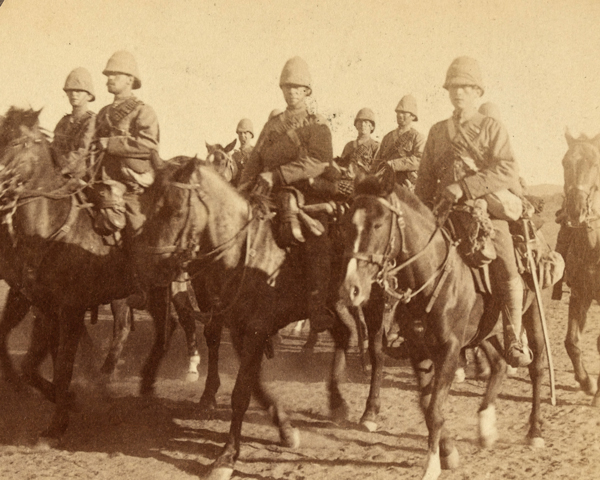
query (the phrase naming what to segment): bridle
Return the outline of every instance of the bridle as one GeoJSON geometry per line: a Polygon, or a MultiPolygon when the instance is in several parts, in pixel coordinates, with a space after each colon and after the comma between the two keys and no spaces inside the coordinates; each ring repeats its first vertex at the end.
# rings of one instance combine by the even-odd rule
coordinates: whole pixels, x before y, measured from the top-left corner
{"type": "MultiPolygon", "coordinates": [[[[441,288],[451,269],[451,264],[450,260],[456,251],[456,244],[445,229],[436,227],[424,248],[398,265],[396,263],[396,258],[401,252],[406,256],[405,241],[405,225],[404,214],[401,207],[400,201],[394,192],[387,199],[376,197],[378,202],[391,212],[390,222],[390,234],[383,254],[359,252],[347,252],[345,256],[380,266],[374,282],[378,283],[388,295],[401,302],[407,304],[417,295],[421,293],[429,285],[437,279],[437,282],[429,302],[426,308],[426,313],[430,312],[436,299],[439,295],[441,288]],[[398,273],[424,256],[439,231],[441,233],[446,243],[446,256],[440,265],[418,289],[414,290],[408,288],[403,290],[399,289],[397,277],[398,273]],[[395,225],[398,229],[400,242],[397,250],[395,246],[396,241],[395,225]]],[[[362,197],[358,195],[355,200],[362,197]]]]}
{"type": "MultiPolygon", "coordinates": [[[[576,182],[568,187],[565,194],[567,201],[566,205],[568,213],[569,198],[575,193],[580,192],[585,196],[585,211],[584,220],[573,226],[568,214],[567,217],[569,227],[574,228],[589,228],[596,222],[600,221],[600,213],[593,210],[593,200],[595,195],[599,193],[599,187],[600,173],[596,172],[596,178],[592,185],[588,188],[583,184],[579,182],[576,182]]],[[[590,144],[582,139],[581,141],[577,141],[577,143],[590,144]]],[[[595,165],[596,171],[600,167],[597,161],[595,165]]],[[[592,144],[593,149],[598,152],[597,148],[592,144]]],[[[600,153],[597,154],[600,158],[600,153]]]]}

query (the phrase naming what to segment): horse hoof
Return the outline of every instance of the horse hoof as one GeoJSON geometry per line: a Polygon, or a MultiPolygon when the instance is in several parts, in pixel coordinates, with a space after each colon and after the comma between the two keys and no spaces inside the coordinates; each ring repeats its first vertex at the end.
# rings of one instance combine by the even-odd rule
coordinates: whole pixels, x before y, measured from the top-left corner
{"type": "Polygon", "coordinates": [[[46,451],[57,448],[59,446],[60,442],[59,438],[40,436],[35,445],[35,449],[39,451],[46,451]]]}
{"type": "Polygon", "coordinates": [[[589,396],[594,396],[598,392],[597,383],[595,379],[591,377],[587,377],[586,379],[581,382],[580,383],[581,388],[584,393],[589,396]]]}
{"type": "Polygon", "coordinates": [[[199,373],[197,372],[187,372],[185,379],[186,384],[187,383],[190,383],[198,381],[199,377],[199,373]]]}
{"type": "Polygon", "coordinates": [[[283,446],[292,449],[296,449],[300,447],[300,432],[296,427],[291,427],[281,432],[281,442],[283,446]]]}
{"type": "Polygon", "coordinates": [[[348,420],[349,413],[349,409],[345,401],[341,406],[331,409],[331,420],[335,423],[342,423],[348,420]]]}
{"type": "Polygon", "coordinates": [[[373,433],[373,432],[377,431],[378,427],[378,425],[376,422],[372,421],[364,420],[366,421],[361,421],[361,425],[365,428],[367,432],[373,433]]]}
{"type": "Polygon", "coordinates": [[[230,467],[219,467],[212,469],[209,475],[205,480],[229,480],[233,473],[234,469],[230,467]]]}
{"type": "Polygon", "coordinates": [[[495,406],[491,405],[486,409],[479,412],[479,436],[480,446],[487,449],[493,447],[498,438],[498,432],[496,426],[495,406]]]}
{"type": "Polygon", "coordinates": [[[545,447],[545,442],[543,438],[539,437],[532,437],[534,438],[529,438],[528,442],[530,447],[537,449],[540,449],[545,447]]]}
{"type": "Polygon", "coordinates": [[[458,451],[456,447],[452,447],[454,448],[448,456],[440,456],[441,469],[445,470],[453,470],[459,467],[460,460],[458,451]]]}
{"type": "Polygon", "coordinates": [[[466,376],[464,368],[461,367],[456,370],[454,377],[454,382],[457,383],[461,383],[465,381],[466,377],[466,376]]]}
{"type": "Polygon", "coordinates": [[[597,394],[593,399],[591,403],[591,406],[596,408],[600,407],[600,398],[597,394]]]}

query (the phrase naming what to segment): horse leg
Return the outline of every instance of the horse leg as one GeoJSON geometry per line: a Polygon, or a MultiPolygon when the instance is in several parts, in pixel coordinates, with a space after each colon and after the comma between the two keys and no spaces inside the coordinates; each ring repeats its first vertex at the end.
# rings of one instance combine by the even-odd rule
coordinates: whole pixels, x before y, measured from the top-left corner
{"type": "Polygon", "coordinates": [[[210,410],[215,409],[217,405],[216,400],[216,395],[220,385],[220,381],[218,368],[219,358],[219,350],[222,333],[223,324],[220,318],[213,318],[204,328],[204,334],[208,350],[208,363],[207,376],[205,382],[205,387],[200,400],[200,408],[203,410],[210,410]]]}
{"type": "Polygon", "coordinates": [[[232,339],[235,349],[240,355],[240,366],[232,394],[232,419],[227,441],[223,449],[213,464],[208,480],[229,480],[231,476],[240,453],[241,430],[244,416],[248,408],[252,392],[256,391],[260,375],[261,363],[268,336],[268,332],[261,328],[254,328],[250,325],[246,325],[244,334],[232,331],[232,339]]]}
{"type": "Polygon", "coordinates": [[[482,341],[479,347],[484,353],[489,361],[491,371],[484,396],[478,412],[479,416],[479,437],[480,445],[484,448],[492,448],[498,438],[498,433],[496,424],[495,401],[500,391],[501,385],[506,373],[506,362],[502,353],[503,349],[496,335],[488,340],[482,341]]]}
{"type": "Polygon", "coordinates": [[[8,351],[8,336],[13,329],[23,321],[30,308],[30,302],[17,289],[11,288],[8,293],[6,303],[0,323],[0,368],[4,380],[13,384],[18,384],[19,377],[14,367],[8,351]]]}
{"type": "Polygon", "coordinates": [[[383,330],[383,310],[384,302],[376,300],[377,294],[373,291],[373,299],[367,304],[363,310],[365,321],[367,325],[368,341],[368,347],[371,366],[371,378],[369,394],[366,404],[365,410],[359,423],[370,432],[377,431],[377,417],[380,411],[381,401],[380,396],[381,384],[383,375],[384,355],[382,348],[383,330]]]}
{"type": "MultiPolygon", "coordinates": [[[[597,390],[591,404],[594,407],[600,407],[600,390],[597,390]]],[[[600,335],[597,339],[597,349],[600,355],[600,335]]],[[[600,375],[597,381],[597,384],[600,384],[600,375]]]]}
{"type": "Polygon", "coordinates": [[[150,396],[154,394],[156,377],[162,360],[167,349],[175,327],[175,321],[167,312],[168,287],[157,287],[152,289],[148,296],[148,310],[152,317],[154,325],[155,335],[154,342],[149,356],[142,370],[142,376],[140,388],[140,394],[146,396],[150,396]]]}
{"type": "Polygon", "coordinates": [[[95,367],[95,352],[96,348],[93,340],[87,328],[84,323],[80,340],[81,361],[80,370],[85,378],[90,381],[95,381],[98,377],[96,368],[95,367]]]}
{"type": "Polygon", "coordinates": [[[310,328],[308,338],[307,336],[307,340],[305,343],[302,347],[303,352],[304,351],[311,352],[315,349],[314,348],[318,341],[318,335],[319,335],[314,329],[310,328]]]}
{"type": "Polygon", "coordinates": [[[533,360],[529,367],[529,373],[532,384],[533,393],[532,398],[532,409],[529,420],[530,427],[527,436],[530,446],[540,448],[544,446],[544,440],[542,436],[541,397],[542,382],[545,369],[545,362],[544,358],[546,349],[538,307],[534,302],[523,315],[523,324],[527,332],[529,345],[533,353],[533,360]]]}
{"type": "Polygon", "coordinates": [[[336,422],[342,422],[348,419],[349,408],[341,393],[340,386],[345,381],[346,363],[346,353],[349,347],[350,333],[346,327],[340,322],[336,322],[331,331],[335,346],[330,378],[328,384],[329,404],[331,419],[336,422]]]}
{"type": "Polygon", "coordinates": [[[186,376],[186,382],[192,382],[197,381],[199,377],[198,368],[200,361],[200,354],[198,349],[196,333],[196,315],[188,293],[186,281],[177,281],[172,283],[172,301],[178,316],[179,322],[183,329],[186,337],[186,343],[189,360],[188,369],[186,376]]]}
{"type": "Polygon", "coordinates": [[[286,412],[274,398],[270,394],[266,389],[260,375],[253,393],[255,398],[264,409],[268,411],[274,423],[279,428],[281,444],[285,447],[294,449],[300,447],[300,433],[298,429],[293,426],[286,412]]]}
{"type": "Polygon", "coordinates": [[[124,345],[130,333],[132,326],[132,311],[127,303],[127,299],[112,300],[110,305],[114,321],[113,324],[113,336],[107,356],[100,370],[102,374],[110,375],[114,372],[124,347],[124,345]]]}
{"type": "Polygon", "coordinates": [[[584,298],[574,289],[571,294],[569,305],[567,335],[565,341],[565,346],[574,368],[575,379],[580,385],[583,391],[589,395],[594,395],[597,391],[597,387],[589,376],[584,366],[583,361],[582,353],[579,347],[580,339],[586,323],[588,309],[590,308],[592,300],[591,295],[584,298]]]}
{"type": "Polygon", "coordinates": [[[33,317],[33,323],[29,347],[21,365],[21,369],[24,381],[41,392],[44,397],[51,402],[55,403],[55,388],[54,384],[41,376],[39,372],[39,367],[50,352],[54,363],[57,355],[57,340],[59,336],[57,319],[48,312],[41,313],[37,308],[33,307],[31,310],[33,317]]]}
{"type": "Polygon", "coordinates": [[[69,420],[69,411],[73,403],[73,397],[69,390],[72,378],[75,357],[84,325],[85,308],[64,306],[59,310],[58,319],[59,336],[58,349],[54,366],[53,383],[55,387],[56,408],[49,426],[40,436],[52,441],[59,440],[67,428],[69,420]]]}

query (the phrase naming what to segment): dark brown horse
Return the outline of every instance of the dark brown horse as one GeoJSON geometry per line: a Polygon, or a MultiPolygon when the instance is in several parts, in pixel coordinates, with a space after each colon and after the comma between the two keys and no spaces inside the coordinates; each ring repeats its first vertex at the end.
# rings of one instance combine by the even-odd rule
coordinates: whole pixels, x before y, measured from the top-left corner
{"type": "MultiPolygon", "coordinates": [[[[373,421],[379,410],[379,391],[382,373],[381,332],[386,290],[406,302],[407,317],[397,310],[395,320],[401,324],[401,333],[407,340],[410,357],[421,392],[420,400],[429,432],[429,446],[424,479],[431,480],[439,476],[442,468],[453,468],[458,465],[458,454],[453,440],[444,426],[443,407],[458,365],[461,348],[480,344],[490,361],[492,372],[479,412],[481,445],[491,447],[497,438],[494,403],[507,368],[498,342],[484,340],[492,335],[499,316],[498,304],[492,296],[477,294],[471,271],[459,255],[448,234],[436,227],[436,221],[431,211],[405,188],[383,189],[375,178],[361,184],[350,213],[351,221],[346,237],[347,268],[345,278],[339,294],[346,305],[362,306],[369,331],[373,374],[369,399],[363,421],[373,421]]],[[[535,358],[529,369],[533,384],[533,405],[528,436],[533,445],[541,445],[540,392],[543,369],[544,344],[537,308],[532,304],[532,295],[528,295],[524,322],[535,358]]]]}
{"type": "MultiPolygon", "coordinates": [[[[130,278],[130,262],[121,249],[108,246],[92,227],[92,218],[74,195],[80,188],[79,182],[68,182],[56,171],[46,138],[40,133],[37,121],[39,112],[10,109],[0,129],[0,182],[3,187],[0,194],[4,225],[0,230],[0,273],[10,286],[25,293],[27,299],[43,313],[44,321],[35,322],[30,346],[22,365],[23,373],[30,383],[40,389],[47,398],[57,404],[49,427],[42,435],[51,439],[59,438],[67,427],[72,400],[69,391],[75,355],[83,327],[83,321],[86,310],[100,304],[127,297],[131,291],[130,278]],[[49,382],[39,374],[38,368],[48,352],[52,355],[54,368],[53,381],[49,382]]],[[[165,319],[167,288],[155,288],[149,298],[149,311],[156,318],[165,319]]],[[[166,336],[164,330],[158,332],[156,343],[164,346],[166,336]]],[[[152,194],[147,194],[144,207],[149,213],[152,208],[152,194]]]]}
{"type": "MultiPolygon", "coordinates": [[[[307,317],[306,293],[307,287],[297,256],[279,247],[274,239],[270,217],[255,209],[212,169],[190,158],[188,165],[162,184],[163,193],[158,203],[162,208],[148,222],[146,230],[141,239],[155,256],[154,267],[147,269],[152,279],[162,278],[164,285],[171,280],[172,274],[184,261],[194,280],[201,278],[199,298],[209,292],[217,311],[207,329],[215,331],[218,339],[225,318],[230,329],[233,345],[240,358],[240,365],[232,397],[233,416],[227,443],[213,465],[210,479],[226,479],[231,476],[239,454],[242,423],[252,395],[269,411],[279,429],[282,444],[295,448],[299,442],[297,430],[292,426],[286,413],[265,388],[260,379],[262,356],[269,348],[269,338],[290,323],[307,317]]],[[[333,330],[336,348],[334,378],[330,385],[330,407],[334,410],[348,410],[338,388],[339,378],[335,378],[343,369],[343,351],[348,347],[349,329],[340,321],[333,330]]],[[[218,344],[209,344],[209,370],[202,402],[206,405],[214,404],[214,396],[219,386],[217,366],[218,344]]]]}
{"type": "MultiPolygon", "coordinates": [[[[596,379],[590,377],[583,363],[583,358],[579,343],[586,324],[587,314],[593,300],[600,301],[600,135],[591,139],[583,136],[576,139],[567,133],[568,150],[563,160],[565,187],[565,201],[566,225],[562,227],[561,233],[569,236],[569,245],[566,259],[566,277],[571,290],[568,315],[568,325],[565,346],[574,368],[575,379],[587,395],[595,395],[592,404],[600,407],[600,396],[598,392],[596,379]]],[[[597,342],[600,353],[600,337],[597,342]]]]}

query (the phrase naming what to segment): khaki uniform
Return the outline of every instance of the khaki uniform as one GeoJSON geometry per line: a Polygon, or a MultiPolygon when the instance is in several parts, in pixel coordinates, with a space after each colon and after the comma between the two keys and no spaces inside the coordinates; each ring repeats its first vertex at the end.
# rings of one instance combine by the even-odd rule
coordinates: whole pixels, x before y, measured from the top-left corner
{"type": "Polygon", "coordinates": [[[103,160],[103,171],[106,176],[126,186],[125,200],[128,225],[135,233],[139,230],[145,220],[145,216],[141,213],[138,196],[154,182],[154,171],[150,158],[153,151],[157,152],[159,148],[159,127],[157,118],[153,109],[134,96],[132,96],[123,102],[106,106],[100,110],[97,117],[95,138],[109,137],[103,160]]]}
{"type": "Polygon", "coordinates": [[[86,159],[94,135],[96,119],[96,114],[88,110],[81,118],[75,119],[72,114],[65,115],[57,124],[54,131],[54,137],[51,146],[54,155],[55,161],[63,174],[68,174],[80,178],[85,174],[87,166],[86,159]]]}
{"type": "Polygon", "coordinates": [[[379,142],[373,139],[369,139],[368,141],[359,144],[357,140],[352,141],[347,143],[343,150],[340,160],[340,165],[347,168],[352,162],[362,167],[367,173],[371,172],[375,158],[375,156],[378,151],[380,146],[379,142]]]}
{"type": "Polygon", "coordinates": [[[380,163],[392,160],[392,167],[396,173],[396,182],[401,185],[411,188],[414,186],[422,155],[425,142],[424,136],[413,128],[401,134],[397,128],[385,135],[381,143],[381,147],[375,161],[377,168],[380,163]]]}

